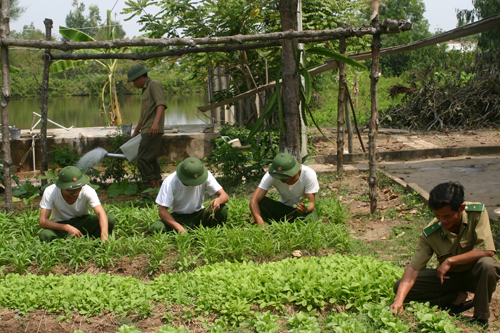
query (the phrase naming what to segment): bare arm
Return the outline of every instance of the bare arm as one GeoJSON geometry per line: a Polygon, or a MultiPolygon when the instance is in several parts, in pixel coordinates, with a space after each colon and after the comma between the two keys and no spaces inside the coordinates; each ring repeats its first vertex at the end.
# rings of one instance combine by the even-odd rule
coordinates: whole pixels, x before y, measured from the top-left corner
{"type": "Polygon", "coordinates": [[[229,197],[225,191],[223,190],[225,189],[221,189],[215,193],[218,195],[218,198],[217,198],[213,200],[214,204],[214,211],[215,211],[219,210],[221,205],[224,204],[229,201],[229,197]]]}
{"type": "Polygon", "coordinates": [[[97,216],[99,220],[99,222],[101,233],[101,240],[106,242],[107,241],[108,231],[108,219],[106,214],[101,204],[97,206],[93,207],[93,209],[97,216]]]}
{"type": "Polygon", "coordinates": [[[158,104],[155,118],[151,127],[149,135],[152,137],[154,137],[158,134],[159,126],[159,121],[162,115],[162,114],[165,110],[165,106],[163,105],[159,105],[158,104]]]}
{"type": "Polygon", "coordinates": [[[70,235],[74,235],[79,238],[82,237],[82,233],[76,228],[68,224],[66,224],[58,223],[50,219],[51,211],[51,209],[49,209],[41,208],[40,216],[39,220],[39,224],[41,228],[54,230],[61,231],[65,231],[70,235]]]}
{"type": "Polygon", "coordinates": [[[390,309],[395,310],[394,316],[396,316],[403,311],[403,303],[406,297],[413,286],[420,272],[409,266],[408,266],[405,271],[401,281],[398,289],[397,294],[393,303],[390,307],[390,309]]]}
{"type": "Polygon", "coordinates": [[[437,271],[438,277],[443,284],[444,280],[450,277],[445,275],[453,265],[462,265],[472,263],[483,257],[491,257],[494,255],[494,251],[484,251],[474,250],[455,256],[448,258],[439,266],[437,271]]]}
{"type": "Polygon", "coordinates": [[[174,229],[179,232],[186,232],[185,228],[182,225],[175,221],[175,220],[172,216],[168,211],[168,207],[162,206],[160,204],[159,209],[159,215],[163,222],[174,229]]]}
{"type": "Polygon", "coordinates": [[[302,214],[307,213],[309,213],[313,211],[315,207],[315,193],[311,193],[309,194],[305,194],[305,198],[311,201],[307,206],[303,203],[299,203],[297,206],[297,212],[298,212],[302,214]]]}
{"type": "Polygon", "coordinates": [[[133,135],[132,133],[132,138],[136,136],[140,133],[141,127],[141,123],[142,117],[140,117],[137,125],[134,130],[133,135]]]}
{"type": "Polygon", "coordinates": [[[265,226],[264,220],[263,220],[259,206],[260,201],[262,201],[268,191],[258,187],[254,193],[251,199],[250,204],[250,209],[253,216],[257,224],[261,226],[265,226]]]}

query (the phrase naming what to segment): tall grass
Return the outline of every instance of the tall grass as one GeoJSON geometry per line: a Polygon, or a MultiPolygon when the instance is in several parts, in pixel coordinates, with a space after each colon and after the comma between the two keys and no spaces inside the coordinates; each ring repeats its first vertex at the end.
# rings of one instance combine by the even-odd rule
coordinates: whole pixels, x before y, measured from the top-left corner
{"type": "MultiPolygon", "coordinates": [[[[316,105],[313,111],[314,118],[319,126],[336,126],[338,103],[338,84],[335,74],[326,73],[317,78],[316,105]]],[[[368,123],[370,116],[371,104],[369,72],[363,72],[358,79],[359,85],[358,106],[356,110],[356,115],[358,124],[363,125],[368,123]]],[[[400,97],[393,100],[389,95],[390,87],[395,84],[405,84],[404,80],[399,77],[386,77],[382,75],[379,79],[378,84],[378,106],[379,110],[386,110],[391,106],[400,103],[400,97]]],[[[352,90],[352,78],[348,77],[348,85],[350,89],[351,98],[355,99],[352,90]]]]}

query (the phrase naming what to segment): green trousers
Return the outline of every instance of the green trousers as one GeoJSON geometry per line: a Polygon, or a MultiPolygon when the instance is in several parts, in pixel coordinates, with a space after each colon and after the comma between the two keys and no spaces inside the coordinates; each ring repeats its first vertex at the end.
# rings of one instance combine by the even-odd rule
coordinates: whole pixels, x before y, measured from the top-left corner
{"type": "MultiPolygon", "coordinates": [[[[189,214],[183,214],[173,213],[171,214],[175,221],[187,229],[188,228],[193,229],[198,228],[201,224],[202,226],[210,228],[226,223],[227,219],[227,208],[226,204],[222,204],[219,210],[215,212],[213,216],[204,208],[197,212],[189,214]]],[[[167,225],[161,219],[152,224],[149,230],[150,235],[155,232],[165,232],[174,231],[174,228],[167,225]]]]}
{"type": "MultiPolygon", "coordinates": [[[[431,306],[437,305],[442,308],[454,302],[461,291],[474,293],[474,307],[475,315],[482,319],[488,319],[490,315],[489,305],[492,295],[496,288],[496,284],[500,277],[500,265],[497,260],[491,257],[484,257],[479,259],[471,269],[465,272],[453,273],[446,273],[450,278],[441,283],[437,275],[437,270],[430,269],[419,272],[417,279],[414,285],[407,296],[405,302],[415,301],[423,303],[428,301],[431,306]]],[[[401,279],[394,284],[394,292],[397,293],[401,279]]]]}
{"type": "MultiPolygon", "coordinates": [[[[193,229],[199,227],[201,223],[205,227],[214,227],[226,223],[228,214],[228,207],[224,204],[220,206],[220,209],[215,212],[213,217],[205,208],[197,212],[189,214],[185,214],[173,213],[171,214],[175,221],[182,225],[185,229],[189,228],[193,229]]],[[[154,223],[150,228],[149,233],[162,232],[167,232],[174,231],[174,229],[166,224],[161,220],[154,223]]]]}
{"type": "MultiPolygon", "coordinates": [[[[83,235],[87,235],[96,238],[100,239],[101,235],[101,231],[98,217],[95,215],[83,215],[85,216],[76,217],[66,221],[59,222],[57,223],[64,224],[68,224],[78,229],[83,235]]],[[[57,238],[62,238],[68,236],[67,232],[49,229],[44,229],[39,235],[40,241],[51,241],[57,238]]],[[[116,220],[114,215],[110,213],[107,213],[108,221],[108,234],[112,233],[116,220]]]]}
{"type": "Polygon", "coordinates": [[[315,221],[319,219],[318,215],[315,209],[311,212],[307,214],[302,214],[297,212],[295,208],[286,205],[280,202],[274,200],[267,197],[265,197],[259,202],[259,206],[261,213],[262,218],[265,222],[269,222],[270,220],[274,220],[278,222],[286,218],[287,221],[291,222],[297,219],[299,219],[311,221],[315,221]]]}
{"type": "Polygon", "coordinates": [[[148,132],[144,134],[141,134],[141,141],[139,147],[137,158],[137,164],[142,176],[143,181],[161,180],[161,169],[158,160],[162,138],[163,133],[159,133],[154,137],[150,137],[148,132]]]}

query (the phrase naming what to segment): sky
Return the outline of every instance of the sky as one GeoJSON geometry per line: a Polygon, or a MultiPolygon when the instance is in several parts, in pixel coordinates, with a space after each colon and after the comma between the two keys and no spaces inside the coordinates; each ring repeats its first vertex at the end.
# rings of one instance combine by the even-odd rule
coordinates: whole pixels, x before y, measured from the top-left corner
{"type": "MultiPolygon", "coordinates": [[[[58,37],[57,29],[60,25],[64,26],[66,16],[72,9],[72,0],[19,0],[20,5],[27,8],[26,12],[15,22],[11,22],[11,30],[21,31],[24,25],[29,25],[32,21],[35,27],[45,32],[45,28],[43,22],[45,18],[50,18],[54,21],[53,36],[58,37]]],[[[455,9],[473,9],[472,0],[424,0],[426,8],[425,16],[428,20],[430,24],[430,32],[435,32],[437,28],[446,31],[456,28],[457,23],[455,9]]],[[[112,17],[120,22],[126,32],[126,37],[132,38],[141,34],[140,30],[141,26],[134,17],[131,21],[124,21],[127,16],[119,13],[127,6],[125,4],[126,0],[78,0],[86,5],[86,13],[88,13],[88,6],[94,4],[99,6],[101,17],[105,18],[107,10],[114,8],[112,12],[112,17]]],[[[159,9],[150,9],[150,14],[159,9]]]]}

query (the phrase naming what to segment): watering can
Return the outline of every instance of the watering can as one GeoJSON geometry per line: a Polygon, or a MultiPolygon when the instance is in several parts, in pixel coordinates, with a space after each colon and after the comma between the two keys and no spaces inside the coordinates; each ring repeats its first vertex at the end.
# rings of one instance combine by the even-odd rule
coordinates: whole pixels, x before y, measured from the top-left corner
{"type": "Polygon", "coordinates": [[[106,157],[107,156],[113,158],[126,159],[130,162],[136,159],[138,153],[139,147],[141,140],[141,135],[138,135],[128,141],[121,146],[120,145],[120,149],[123,153],[124,154],[107,153],[106,157]]]}

